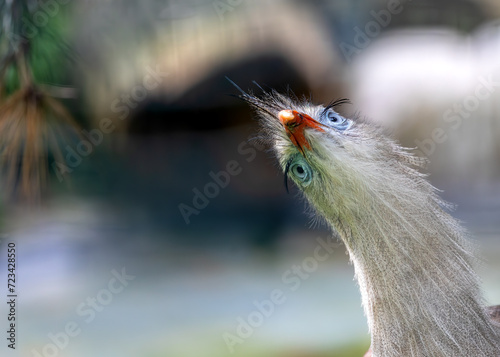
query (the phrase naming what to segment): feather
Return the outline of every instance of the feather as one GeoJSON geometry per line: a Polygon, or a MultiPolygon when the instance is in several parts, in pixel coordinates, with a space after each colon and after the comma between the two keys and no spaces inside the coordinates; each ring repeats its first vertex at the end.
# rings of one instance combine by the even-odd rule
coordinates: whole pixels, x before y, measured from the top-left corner
{"type": "Polygon", "coordinates": [[[239,97],[255,108],[261,120],[263,135],[273,149],[285,175],[285,187],[288,191],[287,178],[291,178],[301,190],[317,216],[323,217],[333,230],[343,241],[353,262],[365,312],[372,335],[372,357],[441,357],[500,356],[500,324],[493,321],[486,311],[480,288],[479,279],[474,270],[476,265],[476,249],[459,223],[446,210],[450,207],[440,199],[437,191],[418,170],[426,161],[413,155],[411,150],[402,147],[382,129],[365,120],[353,119],[354,125],[343,131],[331,127],[321,119],[326,110],[348,103],[348,99],[338,99],[325,106],[299,101],[270,89],[257,96],[245,92],[239,97]],[[330,129],[322,131],[307,128],[304,135],[311,147],[304,152],[303,158],[313,173],[312,181],[305,186],[290,172],[291,160],[302,151],[290,141],[276,115],[283,109],[292,109],[306,114],[330,129]]]}

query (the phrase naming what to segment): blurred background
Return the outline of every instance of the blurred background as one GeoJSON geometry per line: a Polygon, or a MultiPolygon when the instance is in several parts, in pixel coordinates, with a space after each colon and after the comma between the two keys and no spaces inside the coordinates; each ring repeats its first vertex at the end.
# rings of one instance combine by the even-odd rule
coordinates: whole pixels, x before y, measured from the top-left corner
{"type": "MultiPolygon", "coordinates": [[[[317,245],[332,239],[326,227],[313,227],[295,187],[288,195],[283,186],[283,177],[267,148],[252,139],[260,129],[251,110],[234,96],[239,92],[226,80],[226,76],[244,89],[259,90],[252,81],[282,91],[291,88],[296,94],[309,96],[318,104],[344,96],[353,103],[342,108],[344,115],[360,115],[387,127],[404,145],[429,158],[428,174],[445,199],[457,205],[453,215],[461,220],[478,243],[485,262],[480,271],[488,303],[500,305],[500,2],[493,0],[337,0],[295,1],[245,0],[152,0],[134,1],[2,0],[0,44],[1,251],[0,264],[6,267],[7,243],[17,244],[18,338],[15,352],[2,345],[2,355],[38,356],[218,356],[266,356],[291,357],[362,356],[369,346],[369,336],[353,271],[342,244],[300,280],[293,272],[295,266],[305,267],[317,245]],[[276,291],[281,292],[280,303],[268,305],[276,291]],[[291,275],[298,280],[298,287],[289,283],[291,275]]],[[[7,328],[7,306],[0,307],[2,328],[7,328]]],[[[0,278],[7,287],[7,272],[4,268],[0,278]]]]}

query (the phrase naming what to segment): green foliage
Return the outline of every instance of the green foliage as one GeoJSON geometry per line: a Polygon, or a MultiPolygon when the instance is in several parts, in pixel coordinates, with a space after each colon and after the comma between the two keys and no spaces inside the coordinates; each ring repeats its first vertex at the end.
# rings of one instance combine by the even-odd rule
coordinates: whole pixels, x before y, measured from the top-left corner
{"type": "MultiPolygon", "coordinates": [[[[68,5],[61,5],[56,12],[52,15],[44,13],[48,22],[37,25],[34,16],[38,11],[43,11],[43,9],[39,9],[30,13],[26,11],[24,15],[17,21],[21,23],[21,26],[14,26],[16,33],[14,34],[10,33],[5,39],[10,46],[14,48],[23,47],[25,50],[28,68],[30,68],[32,77],[36,84],[46,84],[63,85],[67,80],[70,68],[73,61],[73,56],[68,44],[68,39],[69,35],[68,31],[70,18],[68,5]]],[[[4,81],[6,94],[10,95],[20,88],[20,78],[17,67],[12,64],[6,70],[4,81]]]]}
{"type": "MultiPolygon", "coordinates": [[[[200,351],[198,355],[204,354],[202,355],[209,357],[220,357],[224,356],[245,357],[326,357],[363,357],[370,347],[370,342],[368,339],[358,340],[339,347],[320,351],[317,350],[313,351],[305,349],[295,349],[297,348],[284,349],[268,348],[264,345],[241,345],[240,348],[232,353],[226,350],[222,351],[208,350],[200,351]]],[[[155,353],[147,354],[148,357],[156,357],[155,353]]],[[[165,352],[157,355],[165,356],[165,352]]],[[[168,351],[169,356],[171,351],[168,351]]],[[[194,351],[191,352],[195,355],[194,351]]]]}

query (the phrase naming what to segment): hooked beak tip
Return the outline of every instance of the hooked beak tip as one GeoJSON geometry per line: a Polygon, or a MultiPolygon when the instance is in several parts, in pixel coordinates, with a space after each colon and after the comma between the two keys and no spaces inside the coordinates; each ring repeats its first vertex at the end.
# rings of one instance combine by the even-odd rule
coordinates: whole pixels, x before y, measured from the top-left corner
{"type": "Polygon", "coordinates": [[[294,110],[289,109],[285,110],[281,110],[278,114],[278,118],[284,127],[288,137],[291,141],[299,150],[304,155],[304,149],[311,149],[310,144],[306,138],[304,132],[306,128],[314,129],[318,131],[324,131],[321,126],[322,124],[318,122],[305,113],[301,113],[294,110]]]}
{"type": "Polygon", "coordinates": [[[286,125],[295,120],[295,116],[292,110],[283,110],[278,113],[278,117],[282,124],[285,125],[286,125]]]}

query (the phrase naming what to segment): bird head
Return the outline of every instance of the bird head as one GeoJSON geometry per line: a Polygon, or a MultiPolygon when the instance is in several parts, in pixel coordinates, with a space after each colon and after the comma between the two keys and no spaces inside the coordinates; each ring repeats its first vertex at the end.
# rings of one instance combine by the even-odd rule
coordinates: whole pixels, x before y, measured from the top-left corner
{"type": "Polygon", "coordinates": [[[340,114],[338,110],[341,105],[350,102],[346,99],[339,99],[327,105],[315,105],[307,98],[299,99],[293,93],[281,94],[273,90],[259,89],[263,92],[257,95],[243,91],[233,83],[241,92],[240,98],[250,104],[261,118],[262,136],[273,148],[285,176],[285,187],[289,178],[293,181],[319,213],[334,225],[333,221],[347,223],[359,220],[360,216],[372,213],[375,199],[390,201],[394,186],[402,188],[397,199],[412,198],[412,189],[421,184],[415,177],[423,177],[410,166],[420,166],[420,161],[403,148],[398,145],[378,126],[358,117],[349,118],[340,114]]]}

